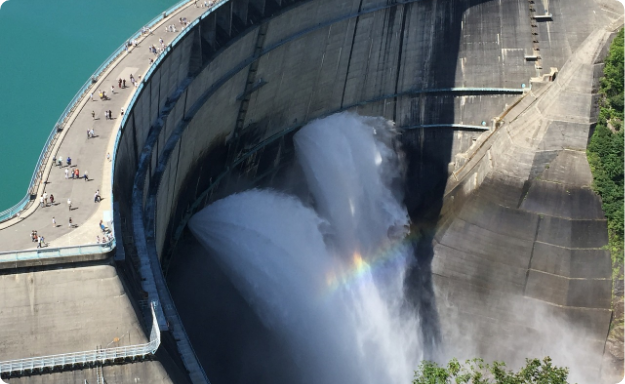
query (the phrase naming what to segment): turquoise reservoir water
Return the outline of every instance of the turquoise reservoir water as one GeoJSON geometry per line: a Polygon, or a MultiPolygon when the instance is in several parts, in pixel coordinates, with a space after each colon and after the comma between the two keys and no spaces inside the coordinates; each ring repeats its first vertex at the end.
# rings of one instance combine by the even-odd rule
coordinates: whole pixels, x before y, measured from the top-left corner
{"type": "Polygon", "coordinates": [[[74,95],[103,61],[129,37],[146,23],[179,0],[134,0],[130,1],[114,0],[11,0],[2,4],[0,8],[0,212],[18,202],[25,194],[37,160],[44,144],[56,121],[74,95]]]}

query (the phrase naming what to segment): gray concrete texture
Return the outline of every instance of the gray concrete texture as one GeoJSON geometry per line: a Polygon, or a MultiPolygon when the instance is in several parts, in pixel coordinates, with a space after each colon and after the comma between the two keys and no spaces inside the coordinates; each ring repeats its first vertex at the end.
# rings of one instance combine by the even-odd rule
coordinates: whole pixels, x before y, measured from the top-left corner
{"type": "MultiPolygon", "coordinates": [[[[410,130],[404,140],[423,144],[421,166],[432,160],[451,170],[437,231],[432,273],[443,338],[451,355],[502,359],[518,363],[533,352],[541,356],[557,344],[556,361],[570,361],[596,379],[610,321],[610,260],[603,247],[606,243],[606,226],[597,198],[589,189],[589,173],[584,151],[596,114],[596,83],[610,33],[604,29],[621,16],[612,3],[579,0],[539,2],[537,14],[547,8],[555,17],[532,28],[530,3],[523,0],[483,1],[423,1],[389,5],[386,1],[343,1],[317,0],[302,3],[275,14],[259,26],[235,30],[226,12],[206,18],[155,71],[132,111],[120,144],[115,186],[124,220],[142,220],[131,215],[133,186],[143,190],[142,209],[150,196],[156,194],[154,231],[156,249],[161,256],[171,244],[178,225],[201,192],[201,161],[214,149],[229,142],[233,148],[225,162],[243,158],[252,147],[325,114],[349,108],[360,113],[393,119],[399,128],[425,124],[460,123],[476,125],[493,118],[512,105],[498,130],[483,134],[434,130],[410,130]],[[530,84],[530,78],[549,72],[551,65],[561,70],[554,84],[539,84],[517,104],[510,95],[415,95],[408,91],[457,87],[518,87],[530,84]],[[145,179],[135,179],[142,155],[149,157],[145,179]],[[576,343],[588,352],[565,360],[564,354],[576,343]],[[539,48],[542,70],[523,56],[539,48]],[[250,90],[261,78],[264,84],[250,90]]],[[[265,2],[231,2],[232,9],[248,3],[250,12],[265,2]]],[[[247,161],[253,175],[258,160],[252,156],[247,161]]]]}
{"type": "MultiPolygon", "coordinates": [[[[149,58],[155,56],[146,49],[150,45],[158,46],[159,36],[168,44],[179,34],[159,30],[139,40],[139,46],[118,58],[109,69],[102,74],[94,90],[94,101],[87,97],[81,102],[65,127],[54,153],[63,157],[63,167],[52,166],[46,178],[45,192],[55,195],[55,204],[27,212],[21,218],[0,224],[0,242],[4,251],[35,248],[28,236],[32,229],[45,236],[48,244],[56,247],[93,244],[100,231],[97,225],[106,210],[112,210],[112,202],[109,193],[111,163],[105,159],[107,152],[111,152],[120,119],[120,107],[125,109],[135,89],[129,79],[130,73],[139,80],[149,67],[149,58]],[[72,164],[83,172],[88,171],[90,181],[65,179],[65,159],[68,155],[72,158],[72,164]],[[105,201],[94,205],[93,194],[98,188],[105,201]],[[107,92],[109,100],[100,100],[98,94],[99,89],[107,92]],[[119,90],[117,82],[120,77],[126,80],[126,88],[119,90]],[[88,139],[85,131],[92,127],[97,137],[88,139]],[[104,111],[111,109],[113,120],[104,119],[104,111]],[[78,228],[69,228],[67,221],[70,216],[78,228]],[[72,200],[73,209],[68,211],[67,198],[72,200]],[[52,225],[53,215],[58,223],[57,228],[52,225]],[[110,86],[115,86],[115,92],[111,93],[110,86]],[[92,110],[96,112],[95,120],[91,115],[92,110]]],[[[0,361],[91,350],[101,347],[121,346],[148,342],[145,333],[128,299],[114,267],[105,265],[32,272],[18,272],[0,275],[0,327],[2,331],[0,346],[0,361]]],[[[171,380],[159,361],[102,368],[106,383],[139,382],[170,384],[171,380]]],[[[10,378],[10,382],[83,383],[96,381],[95,370],[86,369],[47,375],[19,378],[10,378]]],[[[165,23],[175,23],[181,30],[177,17],[195,18],[207,10],[189,5],[174,15],[175,19],[165,19],[165,23]]],[[[71,261],[64,259],[59,263],[71,261]]]]}
{"type": "Polygon", "coordinates": [[[113,266],[98,266],[37,272],[0,275],[0,329],[2,329],[2,341],[0,345],[0,360],[6,360],[92,350],[102,348],[144,343],[148,341],[145,333],[139,322],[115,270],[113,266]]]}
{"type": "MultiPolygon", "coordinates": [[[[471,335],[480,335],[480,342],[468,341],[484,355],[519,362],[518,351],[501,345],[502,338],[514,335],[513,345],[518,346],[522,335],[528,332],[521,343],[532,343],[562,363],[569,361],[575,381],[600,382],[601,361],[611,316],[611,259],[604,247],[607,243],[606,221],[600,207],[600,200],[590,189],[592,178],[584,150],[596,117],[595,90],[599,72],[591,69],[600,65],[603,50],[611,33],[600,29],[591,33],[562,69],[556,81],[530,95],[527,103],[515,107],[505,118],[510,121],[487,139],[482,148],[489,154],[465,165],[460,171],[466,182],[484,170],[477,163],[489,164],[487,175],[474,178],[484,181],[478,186],[448,185],[448,196],[469,195],[459,213],[447,212],[451,222],[439,232],[433,265],[442,330],[453,341],[460,331],[456,322],[461,316],[464,320],[462,331],[471,335]],[[510,321],[510,326],[492,328],[491,322],[510,321]],[[489,316],[489,322],[481,322],[481,316],[489,316]],[[526,316],[533,317],[539,321],[528,322],[526,316]],[[534,306],[538,299],[542,308],[534,306]],[[527,328],[515,330],[516,326],[527,328]]],[[[522,347],[523,354],[527,355],[528,348],[522,347]]],[[[476,352],[468,348],[467,355],[476,352]]]]}
{"type": "Polygon", "coordinates": [[[172,382],[163,368],[158,362],[152,361],[146,361],[139,363],[89,368],[78,370],[63,372],[57,372],[49,374],[21,377],[22,378],[15,377],[5,380],[8,384],[47,384],[51,383],[60,384],[85,384],[85,379],[87,383],[98,383],[103,379],[105,384],[125,384],[129,383],[160,384],[168,384],[172,382]]]}

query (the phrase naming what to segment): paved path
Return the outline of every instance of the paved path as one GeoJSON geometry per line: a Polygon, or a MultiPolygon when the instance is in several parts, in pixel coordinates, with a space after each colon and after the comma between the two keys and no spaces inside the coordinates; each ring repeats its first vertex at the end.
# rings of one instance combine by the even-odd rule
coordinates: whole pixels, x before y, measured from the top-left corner
{"type": "Polygon", "coordinates": [[[30,238],[31,230],[37,230],[38,234],[44,236],[49,247],[58,247],[95,244],[97,236],[102,236],[99,226],[99,220],[108,220],[112,217],[111,184],[111,163],[107,159],[107,153],[112,153],[115,139],[121,118],[121,107],[125,110],[136,89],[130,82],[130,73],[137,79],[142,78],[150,66],[150,59],[157,57],[147,49],[152,45],[159,47],[159,37],[168,45],[179,34],[182,27],[178,19],[185,16],[190,22],[205,12],[207,8],[195,6],[191,1],[152,29],[152,34],[138,40],[138,46],[118,58],[100,78],[98,83],[92,90],[94,94],[93,101],[87,95],[69,118],[65,130],[64,136],[52,153],[60,155],[64,159],[62,167],[52,166],[52,159],[49,160],[44,178],[47,182],[43,188],[39,188],[40,194],[45,190],[49,196],[54,195],[55,203],[43,208],[36,204],[21,212],[21,217],[0,223],[0,251],[19,250],[36,248],[37,244],[32,242],[30,238]],[[87,170],[89,179],[65,179],[65,169],[79,169],[81,177],[87,170]],[[126,79],[126,89],[117,88],[119,78],[126,79]],[[178,32],[165,32],[165,25],[175,25],[178,32]],[[94,203],[94,195],[98,189],[103,200],[99,203],[94,203]],[[101,101],[98,95],[99,90],[103,90],[110,99],[101,101]],[[112,110],[113,120],[105,119],[105,110],[112,110]],[[96,137],[89,139],[86,132],[90,129],[94,129],[96,137]],[[65,160],[69,156],[72,160],[72,166],[67,168],[65,160]],[[76,227],[71,229],[68,224],[70,216],[76,227]],[[72,210],[68,210],[68,197],[72,203],[72,210]],[[57,223],[55,228],[52,223],[53,216],[57,223]],[[111,86],[115,87],[114,94],[111,94],[111,86]],[[91,115],[95,111],[95,120],[91,115]]]}

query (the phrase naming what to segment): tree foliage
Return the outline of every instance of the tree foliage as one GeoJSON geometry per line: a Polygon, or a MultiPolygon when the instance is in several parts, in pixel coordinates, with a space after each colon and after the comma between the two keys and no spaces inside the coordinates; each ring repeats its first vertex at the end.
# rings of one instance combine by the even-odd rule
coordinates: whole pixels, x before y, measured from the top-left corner
{"type": "Polygon", "coordinates": [[[446,366],[440,366],[434,362],[424,361],[414,375],[413,384],[568,384],[568,369],[554,366],[550,358],[546,356],[543,360],[535,359],[526,359],[526,365],[516,372],[506,370],[505,363],[499,362],[488,364],[481,359],[468,360],[463,364],[456,359],[452,359],[446,366]]]}
{"type": "Polygon", "coordinates": [[[624,213],[623,207],[624,197],[623,169],[624,165],[624,135],[622,131],[624,110],[624,32],[622,28],[612,43],[609,53],[605,61],[604,76],[601,80],[601,88],[602,100],[600,104],[600,112],[597,125],[587,149],[587,156],[594,177],[593,188],[601,197],[603,210],[608,220],[608,228],[610,240],[610,248],[615,262],[623,263],[624,213]],[[609,129],[609,125],[613,126],[614,132],[609,129]]]}

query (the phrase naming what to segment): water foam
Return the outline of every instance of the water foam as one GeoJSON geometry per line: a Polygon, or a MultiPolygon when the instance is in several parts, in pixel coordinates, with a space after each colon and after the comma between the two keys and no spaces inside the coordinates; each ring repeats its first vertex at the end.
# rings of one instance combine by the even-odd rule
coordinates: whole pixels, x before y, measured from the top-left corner
{"type": "Polygon", "coordinates": [[[255,310],[263,324],[286,339],[302,373],[302,382],[321,383],[379,383],[408,382],[422,355],[416,315],[402,311],[404,271],[412,248],[402,243],[409,220],[397,188],[393,188],[401,178],[398,155],[393,148],[394,133],[390,124],[383,120],[343,113],[313,122],[300,130],[294,137],[297,160],[302,166],[315,208],[306,206],[297,198],[270,190],[253,190],[233,195],[212,204],[192,218],[189,227],[202,244],[214,254],[241,294],[255,310]],[[384,262],[378,262],[382,253],[384,262]]]}

